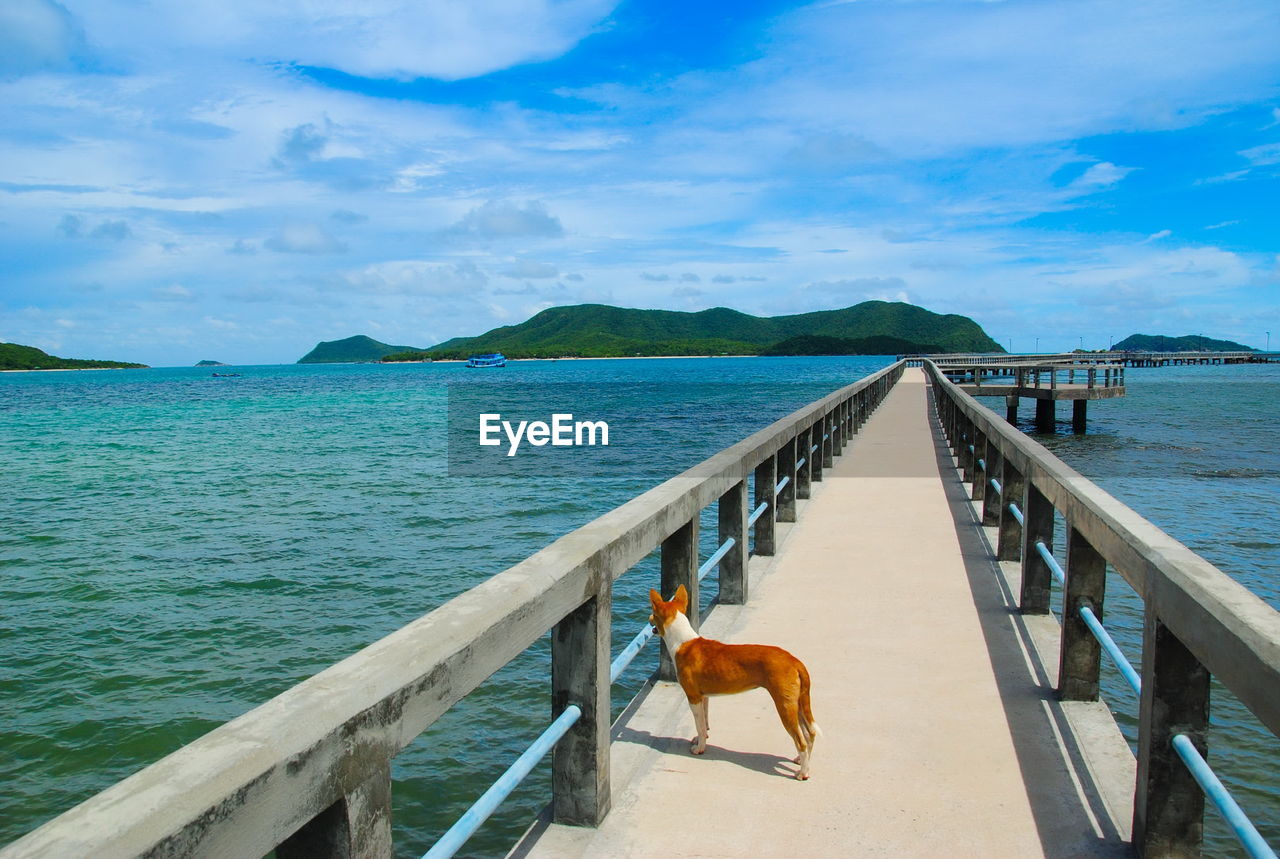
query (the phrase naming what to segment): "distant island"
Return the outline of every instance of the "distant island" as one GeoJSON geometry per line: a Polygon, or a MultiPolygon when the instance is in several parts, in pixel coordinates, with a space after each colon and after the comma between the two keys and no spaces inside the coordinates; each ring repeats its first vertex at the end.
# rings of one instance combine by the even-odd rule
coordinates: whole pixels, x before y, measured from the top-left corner
{"type": "Polygon", "coordinates": [[[386,344],[363,335],[357,335],[345,339],[333,341],[322,341],[306,355],[297,361],[298,364],[327,363],[375,363],[391,354],[415,351],[416,347],[386,344]]]}
{"type": "Polygon", "coordinates": [[[1113,351],[1166,352],[1219,352],[1258,351],[1253,348],[1233,341],[1221,340],[1194,335],[1177,337],[1158,335],[1134,334],[1112,345],[1113,351]]]}
{"type": "Polygon", "coordinates": [[[843,309],[773,317],[758,317],[721,307],[697,312],[633,309],[594,304],[550,308],[517,325],[498,327],[476,337],[451,339],[431,348],[391,351],[380,359],[386,362],[465,358],[474,354],[500,352],[512,358],[688,356],[717,355],[791,355],[1004,352],[971,318],[953,314],[943,315],[903,302],[869,301],[843,309]]]}
{"type": "Polygon", "coordinates": [[[77,369],[121,369],[146,368],[147,365],[137,363],[82,359],[67,359],[50,355],[35,347],[9,343],[0,343],[0,370],[54,370],[77,369]]]}
{"type": "Polygon", "coordinates": [[[230,366],[223,362],[212,360],[201,360],[194,366],[199,367],[230,366]]]}

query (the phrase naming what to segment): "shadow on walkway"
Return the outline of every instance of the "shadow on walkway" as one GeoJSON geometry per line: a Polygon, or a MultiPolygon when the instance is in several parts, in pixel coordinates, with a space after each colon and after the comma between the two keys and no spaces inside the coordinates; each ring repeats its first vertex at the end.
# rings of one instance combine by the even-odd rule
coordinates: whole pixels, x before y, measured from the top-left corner
{"type": "MultiPolygon", "coordinates": [[[[997,562],[995,550],[951,454],[933,408],[933,390],[929,386],[926,417],[933,430],[935,453],[969,584],[1037,829],[1046,856],[1133,855],[1129,843],[1129,807],[1118,796],[1127,786],[1117,784],[1114,769],[1101,780],[1090,765],[1091,757],[1080,742],[1081,719],[1069,718],[1066,707],[1078,708],[1085,721],[1101,723],[1087,727],[1089,737],[1101,733],[1112,755],[1123,740],[1103,704],[1061,703],[1056,695],[1056,652],[1044,656],[1044,627],[1058,625],[1051,616],[1024,617],[1017,607],[1017,564],[997,562]],[[1033,636],[1032,623],[1042,626],[1041,634],[1033,636]]],[[[1126,788],[1132,792],[1132,778],[1126,788]]]]}

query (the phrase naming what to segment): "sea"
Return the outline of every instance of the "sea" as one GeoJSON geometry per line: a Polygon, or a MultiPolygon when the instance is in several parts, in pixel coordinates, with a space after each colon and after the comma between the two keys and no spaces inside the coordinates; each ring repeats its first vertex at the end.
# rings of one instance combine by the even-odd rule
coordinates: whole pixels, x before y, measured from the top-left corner
{"type": "MultiPolygon", "coordinates": [[[[88,797],[411,621],[610,509],[791,411],[892,362],[890,356],[521,361],[493,370],[468,370],[459,363],[283,366],[209,368],[0,373],[0,457],[6,501],[0,534],[0,842],[7,843],[88,797]],[[607,464],[521,475],[461,460],[448,444],[459,401],[486,396],[486,387],[553,392],[583,417],[609,416],[631,431],[631,443],[607,464]]],[[[1067,411],[1056,434],[1036,436],[1064,460],[1280,609],[1280,452],[1275,443],[1280,364],[1128,369],[1126,398],[1090,403],[1088,432],[1073,435],[1067,411]]],[[[420,856],[549,722],[547,637],[480,686],[393,761],[393,817],[398,856],[420,856]]],[[[1224,690],[1215,687],[1210,760],[1272,846],[1280,846],[1280,743],[1224,690]]],[[[545,761],[459,854],[502,856],[549,799],[549,775],[545,761]]],[[[621,649],[648,617],[646,593],[658,578],[655,554],[622,577],[615,589],[614,650],[621,649]]],[[[1136,663],[1141,631],[1141,604],[1114,573],[1109,583],[1106,622],[1136,663]]],[[[1131,743],[1135,740],[1137,703],[1114,671],[1105,667],[1103,693],[1131,743]]],[[[657,647],[651,645],[614,688],[614,710],[623,708],[654,668],[657,647]]],[[[1206,814],[1206,854],[1240,855],[1212,808],[1206,814]]],[[[1022,429],[1034,433],[1028,403],[1022,429]]]]}

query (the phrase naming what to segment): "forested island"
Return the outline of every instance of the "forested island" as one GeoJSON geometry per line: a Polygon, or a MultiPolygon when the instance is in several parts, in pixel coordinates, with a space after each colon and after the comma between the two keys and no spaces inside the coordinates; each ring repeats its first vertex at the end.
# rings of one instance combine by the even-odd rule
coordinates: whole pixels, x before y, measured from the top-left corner
{"type": "Polygon", "coordinates": [[[370,363],[377,362],[389,355],[415,351],[416,347],[386,344],[363,335],[356,336],[334,341],[322,341],[306,355],[296,362],[300,364],[317,363],[370,363]]]}
{"type": "Polygon", "coordinates": [[[68,359],[50,355],[37,348],[13,343],[0,343],[0,370],[57,370],[80,369],[121,369],[144,368],[148,365],[136,363],[85,359],[68,359]]]}
{"type": "Polygon", "coordinates": [[[1164,352],[1222,352],[1257,351],[1251,347],[1232,341],[1209,338],[1198,335],[1189,335],[1178,337],[1159,335],[1134,334],[1112,345],[1113,351],[1164,352]]]}
{"type": "Polygon", "coordinates": [[[410,349],[386,354],[382,362],[462,359],[474,354],[500,352],[510,358],[613,357],[739,355],[891,354],[922,352],[1005,352],[970,317],[938,314],[903,302],[869,301],[843,309],[773,317],[758,317],[723,307],[696,312],[633,309],[594,304],[550,308],[517,325],[498,327],[476,337],[451,339],[428,349],[410,349]]]}

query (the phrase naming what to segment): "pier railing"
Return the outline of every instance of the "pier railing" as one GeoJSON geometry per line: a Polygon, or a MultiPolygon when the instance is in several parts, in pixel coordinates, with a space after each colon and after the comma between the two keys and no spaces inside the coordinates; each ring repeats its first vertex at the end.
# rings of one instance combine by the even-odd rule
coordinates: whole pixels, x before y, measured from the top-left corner
{"type": "Polygon", "coordinates": [[[1065,700],[1097,700],[1102,649],[1124,661],[1101,629],[1108,563],[1144,601],[1144,627],[1140,673],[1131,672],[1125,678],[1139,690],[1138,768],[1135,789],[1133,839],[1143,856],[1197,855],[1202,838],[1204,798],[1192,752],[1205,756],[1210,704],[1210,676],[1218,678],[1272,733],[1280,734],[1280,614],[1237,582],[1131,510],[948,381],[938,366],[926,361],[925,368],[932,381],[937,413],[975,500],[981,502],[983,524],[998,527],[997,557],[1021,563],[1021,612],[1048,614],[1053,578],[1064,586],[1058,692],[1065,700]],[[1066,544],[1065,569],[1052,555],[1055,538],[1066,544]],[[1055,511],[1066,520],[1065,535],[1054,535],[1055,511]]]}
{"type": "Polygon", "coordinates": [[[0,856],[260,856],[274,850],[277,857],[392,856],[390,760],[460,700],[550,630],[549,715],[565,730],[553,748],[551,812],[557,823],[597,825],[610,809],[609,761],[612,583],[657,548],[661,551],[661,588],[666,595],[683,583],[690,592],[690,621],[698,627],[699,513],[714,502],[718,505],[720,602],[745,603],[748,595],[748,554],[773,555],[775,522],[795,520],[796,506],[903,373],[900,361],[795,412],[598,518],[408,625],[86,801],[0,851],[0,856]]]}
{"type": "Polygon", "coordinates": [[[1008,362],[1001,364],[939,365],[939,369],[952,381],[967,380],[968,384],[981,388],[986,384],[1002,389],[1013,387],[1021,389],[1055,391],[1061,388],[1081,388],[1090,391],[1125,387],[1125,367],[1120,364],[1085,365],[1037,364],[1013,364],[1008,362]]]}

